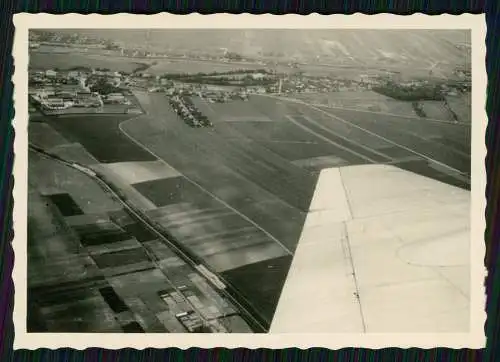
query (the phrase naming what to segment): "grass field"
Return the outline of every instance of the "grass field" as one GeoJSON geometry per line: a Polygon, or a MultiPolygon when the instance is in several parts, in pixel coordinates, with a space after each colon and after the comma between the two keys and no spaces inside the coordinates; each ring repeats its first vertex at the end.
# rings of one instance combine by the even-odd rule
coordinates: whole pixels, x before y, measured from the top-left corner
{"type": "Polygon", "coordinates": [[[69,116],[47,117],[46,122],[50,125],[67,139],[81,144],[100,162],[109,163],[131,161],[153,161],[156,159],[137,146],[123,135],[118,128],[119,124],[132,116],[124,115],[94,115],[90,116],[80,115],[69,116]]]}
{"type": "Polygon", "coordinates": [[[360,112],[336,109],[327,111],[332,114],[366,129],[378,135],[398,143],[425,156],[446,164],[462,172],[470,174],[470,153],[464,153],[462,149],[466,147],[470,147],[470,127],[458,125],[441,124],[422,120],[415,121],[407,120],[394,116],[368,114],[360,112]],[[461,150],[448,143],[444,139],[449,139],[453,142],[463,145],[461,150]],[[444,138],[440,141],[436,139],[440,137],[444,138]]]}
{"type": "Polygon", "coordinates": [[[448,96],[447,99],[448,103],[453,111],[457,114],[459,121],[465,123],[472,123],[472,110],[471,105],[472,101],[471,97],[471,93],[458,96],[448,96]]]}
{"type": "Polygon", "coordinates": [[[42,157],[30,151],[28,160],[29,164],[29,171],[28,182],[39,190],[41,194],[46,195],[68,193],[78,206],[85,213],[93,214],[98,213],[104,213],[113,210],[117,210],[121,208],[119,204],[111,198],[96,184],[81,173],[68,167],[42,157]]]}
{"type": "Polygon", "coordinates": [[[57,146],[66,145],[70,142],[64,138],[61,134],[56,131],[49,125],[45,123],[37,122],[31,122],[28,126],[28,136],[29,142],[39,147],[49,150],[57,146]]]}
{"type": "Polygon", "coordinates": [[[90,165],[94,164],[98,162],[87,150],[87,149],[77,142],[69,144],[57,146],[52,149],[48,150],[53,154],[58,156],[68,161],[76,162],[85,165],[90,165]]]}
{"type": "Polygon", "coordinates": [[[175,177],[180,176],[178,172],[160,161],[147,161],[143,162],[126,162],[110,163],[101,165],[102,169],[119,177],[125,182],[133,184],[155,180],[165,178],[175,177]]]}
{"type": "MultiPolygon", "coordinates": [[[[336,108],[345,108],[360,111],[388,113],[416,119],[421,119],[416,113],[412,106],[412,102],[399,101],[372,91],[346,91],[348,92],[314,93],[305,93],[293,95],[293,98],[301,100],[313,104],[326,106],[336,108]]],[[[460,122],[467,123],[471,122],[471,108],[470,94],[455,96],[448,96],[447,99],[452,109],[457,113],[460,122]]],[[[446,109],[443,102],[437,101],[422,101],[421,104],[426,115],[426,118],[451,122],[453,120],[451,112],[446,109]]]]}

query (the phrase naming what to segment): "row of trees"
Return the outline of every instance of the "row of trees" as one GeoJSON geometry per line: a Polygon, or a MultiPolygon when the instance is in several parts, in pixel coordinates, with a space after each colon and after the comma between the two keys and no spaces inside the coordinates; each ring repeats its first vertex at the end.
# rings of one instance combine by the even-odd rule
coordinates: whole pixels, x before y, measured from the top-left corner
{"type": "Polygon", "coordinates": [[[277,82],[273,79],[255,79],[251,77],[237,78],[215,77],[207,78],[205,77],[194,76],[182,79],[182,82],[188,83],[205,84],[209,84],[223,86],[265,86],[277,82]]]}
{"type": "Polygon", "coordinates": [[[386,85],[374,87],[373,86],[372,90],[378,93],[392,98],[397,100],[406,101],[419,102],[417,101],[435,100],[440,101],[444,100],[444,95],[443,95],[439,86],[425,86],[413,87],[409,88],[403,87],[393,83],[389,83],[386,85]]]}
{"type": "Polygon", "coordinates": [[[166,73],[162,75],[162,78],[166,78],[178,80],[186,78],[195,77],[207,77],[222,76],[240,74],[253,74],[257,73],[270,74],[272,73],[266,69],[262,68],[263,69],[237,69],[228,71],[220,72],[215,71],[206,73],[204,72],[194,73],[166,73]]]}

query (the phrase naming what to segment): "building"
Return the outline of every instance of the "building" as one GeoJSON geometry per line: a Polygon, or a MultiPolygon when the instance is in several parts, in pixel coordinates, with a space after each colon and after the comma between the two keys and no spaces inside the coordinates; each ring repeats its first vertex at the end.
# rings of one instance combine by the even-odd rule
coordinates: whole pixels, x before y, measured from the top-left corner
{"type": "Polygon", "coordinates": [[[106,96],[104,100],[104,103],[111,104],[130,104],[130,103],[124,95],[120,93],[111,93],[106,96]]]}
{"type": "Polygon", "coordinates": [[[251,75],[252,79],[257,80],[262,80],[266,78],[266,75],[262,73],[252,73],[251,75]]]}
{"type": "Polygon", "coordinates": [[[176,317],[181,324],[185,327],[188,332],[193,333],[200,333],[204,332],[206,328],[205,327],[203,322],[200,317],[196,314],[194,312],[190,311],[190,312],[177,313],[176,317]]]}
{"type": "Polygon", "coordinates": [[[69,108],[68,104],[64,102],[62,98],[50,97],[48,97],[42,101],[42,106],[44,109],[51,110],[57,110],[69,108]]]}
{"type": "Polygon", "coordinates": [[[55,77],[57,76],[57,72],[54,70],[50,69],[45,71],[45,76],[49,77],[53,78],[51,77],[55,77]]]}

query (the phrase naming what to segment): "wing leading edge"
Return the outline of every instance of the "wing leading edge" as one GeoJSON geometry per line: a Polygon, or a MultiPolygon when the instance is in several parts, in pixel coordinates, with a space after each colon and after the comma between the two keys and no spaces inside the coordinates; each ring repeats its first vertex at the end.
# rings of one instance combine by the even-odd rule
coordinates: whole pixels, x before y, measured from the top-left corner
{"type": "Polygon", "coordinates": [[[321,172],[294,258],[275,313],[270,333],[410,333],[469,332],[470,210],[470,192],[388,165],[364,165],[327,169],[321,172]]]}

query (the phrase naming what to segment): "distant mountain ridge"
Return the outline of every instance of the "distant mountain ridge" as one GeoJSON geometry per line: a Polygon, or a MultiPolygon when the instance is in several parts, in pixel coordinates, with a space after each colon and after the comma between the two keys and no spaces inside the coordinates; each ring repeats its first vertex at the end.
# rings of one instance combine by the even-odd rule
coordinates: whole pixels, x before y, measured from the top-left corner
{"type": "Polygon", "coordinates": [[[374,62],[382,64],[398,64],[410,66],[431,67],[437,63],[453,66],[467,66],[470,58],[470,47],[464,45],[470,44],[470,32],[466,30],[397,30],[337,29],[292,30],[244,29],[222,30],[198,29],[140,30],[108,29],[104,30],[98,29],[57,29],[63,33],[74,33],[111,40],[129,46],[140,48],[147,47],[153,51],[168,50],[183,51],[191,53],[222,54],[226,51],[235,52],[250,57],[274,58],[278,60],[286,59],[297,61],[334,62],[344,64],[370,64],[374,62]]]}

